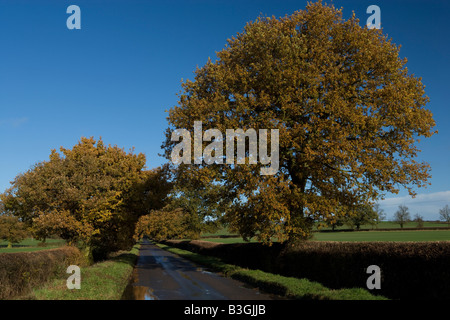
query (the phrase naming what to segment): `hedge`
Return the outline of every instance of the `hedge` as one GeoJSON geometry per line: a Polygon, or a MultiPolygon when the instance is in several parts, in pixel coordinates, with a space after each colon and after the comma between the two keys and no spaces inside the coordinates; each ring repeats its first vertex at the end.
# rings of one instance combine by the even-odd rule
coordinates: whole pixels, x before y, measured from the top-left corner
{"type": "Polygon", "coordinates": [[[70,246],[61,247],[61,248],[29,252],[5,253],[0,254],[0,300],[12,299],[27,295],[32,289],[46,282],[52,278],[65,273],[68,266],[73,264],[79,266],[83,265],[83,256],[79,249],[70,246]]]}
{"type": "Polygon", "coordinates": [[[184,249],[221,258],[225,262],[243,267],[260,270],[273,273],[316,281],[330,288],[350,288],[357,287],[366,288],[366,281],[372,275],[366,272],[369,265],[377,265],[381,270],[381,289],[372,289],[372,293],[382,295],[392,299],[450,299],[450,241],[422,242],[338,242],[306,241],[293,246],[276,243],[269,247],[258,243],[244,243],[220,244],[203,241],[171,241],[165,243],[184,249]]]}

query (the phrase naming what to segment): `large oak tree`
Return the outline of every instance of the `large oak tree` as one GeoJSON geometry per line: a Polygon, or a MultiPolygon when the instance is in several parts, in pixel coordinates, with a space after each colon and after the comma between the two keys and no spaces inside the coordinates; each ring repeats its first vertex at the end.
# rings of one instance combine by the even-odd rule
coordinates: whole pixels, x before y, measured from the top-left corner
{"type": "Polygon", "coordinates": [[[429,164],[415,161],[418,153],[417,142],[420,137],[431,137],[435,124],[430,111],[424,108],[428,101],[421,79],[411,74],[406,66],[407,60],[400,57],[400,48],[379,30],[360,26],[355,15],[345,20],[340,9],[317,2],[308,4],[306,8],[283,18],[263,17],[247,24],[243,31],[230,39],[224,49],[217,53],[217,61],[211,61],[195,71],[195,79],[184,81],[178,104],[169,111],[166,140],[163,145],[166,157],[170,160],[173,148],[180,142],[171,140],[174,129],[186,129],[193,133],[194,121],[202,121],[203,130],[214,128],[225,134],[226,129],[279,129],[279,171],[273,175],[260,175],[261,163],[244,165],[212,164],[179,164],[175,176],[196,189],[209,183],[224,185],[226,192],[216,199],[230,203],[226,213],[227,220],[246,237],[258,236],[260,240],[269,241],[274,236],[284,239],[307,238],[313,221],[326,218],[329,222],[339,212],[349,212],[354,207],[377,199],[387,192],[398,192],[400,187],[406,187],[412,196],[416,187],[425,186],[430,175],[429,164]]]}

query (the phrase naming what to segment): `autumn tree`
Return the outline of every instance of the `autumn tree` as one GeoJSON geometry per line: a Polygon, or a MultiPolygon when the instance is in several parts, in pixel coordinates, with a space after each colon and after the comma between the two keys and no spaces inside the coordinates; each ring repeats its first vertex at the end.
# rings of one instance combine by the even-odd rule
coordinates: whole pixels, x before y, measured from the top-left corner
{"type": "Polygon", "coordinates": [[[347,224],[353,228],[356,228],[356,230],[360,230],[361,225],[367,225],[365,224],[374,225],[378,222],[378,217],[377,213],[374,209],[371,204],[363,204],[357,206],[350,212],[348,214],[346,221],[347,224]]]}
{"type": "Polygon", "coordinates": [[[400,224],[400,227],[403,228],[403,226],[411,220],[411,219],[408,207],[404,205],[401,205],[397,208],[399,209],[394,213],[393,221],[396,223],[400,224]]]}
{"type": "Polygon", "coordinates": [[[37,236],[44,238],[50,234],[55,234],[72,243],[83,242],[88,256],[97,259],[103,258],[109,252],[127,247],[131,244],[136,223],[139,217],[155,209],[161,208],[168,189],[167,184],[164,180],[163,169],[145,170],[145,154],[134,154],[133,149],[128,152],[116,146],[106,146],[101,139],[83,138],[71,149],[60,148],[60,153],[53,149],[48,161],[40,162],[28,171],[17,176],[8,190],[0,196],[7,211],[12,213],[31,226],[37,236]]]}
{"type": "Polygon", "coordinates": [[[18,217],[13,216],[4,214],[0,214],[0,239],[8,242],[8,248],[12,248],[12,244],[17,243],[25,239],[28,234],[26,227],[20,220],[18,217]]]}
{"type": "Polygon", "coordinates": [[[356,230],[360,230],[361,225],[370,225],[373,227],[381,221],[384,217],[383,210],[379,206],[379,204],[362,204],[354,206],[350,208],[342,208],[333,214],[332,213],[332,218],[328,220],[323,223],[318,223],[323,225],[331,227],[334,232],[336,227],[341,226],[345,224],[352,228],[356,228],[356,230]]]}
{"type": "MultiPolygon", "coordinates": [[[[228,158],[224,143],[215,145],[219,161],[197,164],[196,152],[183,154],[192,160],[177,165],[180,176],[184,174],[194,184],[198,181],[205,183],[223,183],[226,192],[216,199],[232,203],[226,214],[228,221],[246,238],[257,236],[260,240],[269,241],[274,236],[284,239],[300,239],[308,235],[314,222],[328,217],[339,207],[346,206],[350,207],[378,199],[388,192],[397,193],[399,187],[404,187],[414,196],[413,188],[426,185],[429,175],[429,164],[415,161],[419,151],[416,145],[419,137],[430,137],[435,124],[430,111],[424,108],[428,101],[421,79],[410,74],[406,66],[407,60],[400,57],[400,48],[379,30],[360,26],[359,21],[354,15],[347,20],[343,18],[341,10],[318,2],[308,4],[306,9],[281,18],[263,17],[247,24],[243,31],[229,39],[224,49],[217,53],[217,59],[196,70],[194,79],[183,82],[178,104],[169,110],[166,139],[163,145],[167,159],[171,160],[172,153],[181,142],[174,130],[185,129],[194,137],[194,121],[202,121],[203,131],[215,129],[224,134],[229,129],[279,130],[279,168],[275,174],[261,175],[261,168],[265,167],[260,154],[256,164],[249,164],[250,148],[246,148],[246,165],[227,163],[228,158]]],[[[220,141],[221,137],[214,137],[204,136],[202,147],[210,146],[208,140],[220,141]]],[[[267,147],[271,146],[271,136],[267,137],[267,147]]],[[[191,151],[195,149],[195,141],[190,142],[191,151]]],[[[233,155],[236,160],[237,150],[229,150],[233,155]]]]}
{"type": "Polygon", "coordinates": [[[175,187],[173,187],[168,195],[165,207],[159,210],[153,210],[148,214],[140,218],[135,230],[135,238],[139,239],[145,236],[158,240],[184,237],[192,239],[198,239],[202,232],[213,232],[217,230],[220,224],[222,213],[221,208],[217,202],[211,200],[216,198],[222,188],[219,186],[208,186],[206,189],[198,185],[194,188],[184,188],[179,181],[174,183],[175,187]]]}
{"type": "Polygon", "coordinates": [[[323,221],[318,221],[317,226],[319,230],[323,227],[331,227],[333,232],[334,231],[336,230],[336,227],[340,227],[347,223],[348,219],[348,208],[344,207],[339,207],[341,208],[335,208],[335,210],[330,214],[326,217],[325,217],[323,221]]]}
{"type": "Polygon", "coordinates": [[[338,227],[343,226],[346,220],[342,219],[334,219],[324,224],[332,228],[332,231],[335,231],[337,226],[338,227]]]}
{"type": "Polygon", "coordinates": [[[153,210],[148,214],[140,217],[136,225],[135,234],[135,240],[141,239],[144,237],[148,237],[154,240],[158,241],[176,238],[190,237],[189,219],[190,215],[181,208],[172,209],[169,205],[159,210],[153,210]]]}
{"type": "Polygon", "coordinates": [[[190,185],[186,180],[174,178],[174,187],[169,196],[168,203],[173,208],[182,208],[188,216],[188,221],[191,238],[199,238],[202,232],[214,232],[218,230],[222,224],[224,213],[228,204],[224,201],[217,201],[225,191],[223,185],[203,183],[199,182],[194,185],[190,185]]]}

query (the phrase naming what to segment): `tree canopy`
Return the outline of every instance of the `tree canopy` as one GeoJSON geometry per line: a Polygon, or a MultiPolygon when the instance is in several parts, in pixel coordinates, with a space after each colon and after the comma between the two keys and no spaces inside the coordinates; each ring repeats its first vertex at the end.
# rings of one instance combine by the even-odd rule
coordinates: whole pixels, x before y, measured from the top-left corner
{"type": "MultiPolygon", "coordinates": [[[[217,202],[227,201],[226,220],[246,238],[255,236],[269,243],[274,236],[280,239],[297,239],[307,237],[315,220],[330,220],[335,212],[350,212],[353,207],[375,201],[388,192],[398,193],[400,187],[405,187],[411,195],[415,194],[414,188],[425,186],[430,175],[428,163],[415,161],[419,150],[416,145],[419,137],[431,137],[435,123],[431,112],[424,107],[428,101],[421,79],[411,74],[406,66],[407,60],[399,57],[400,46],[396,45],[380,30],[361,27],[355,15],[345,21],[340,9],[317,2],[308,4],[306,9],[281,18],[262,17],[246,25],[243,31],[232,37],[214,62],[210,60],[195,72],[195,79],[183,82],[178,104],[169,110],[166,139],[163,145],[168,160],[178,142],[172,141],[172,133],[178,129],[186,129],[193,133],[194,121],[202,121],[204,130],[216,129],[223,133],[228,129],[279,129],[279,169],[274,175],[259,175],[262,164],[261,154],[257,164],[249,164],[250,150],[246,150],[247,165],[207,163],[196,164],[192,153],[192,164],[182,163],[176,166],[176,176],[193,188],[208,184],[219,184],[224,186],[222,195],[216,197],[217,202]]],[[[218,155],[226,155],[223,149],[218,155]]]]}
{"type": "Polygon", "coordinates": [[[172,209],[169,205],[159,210],[153,210],[148,214],[140,217],[136,225],[135,236],[136,240],[143,238],[145,236],[149,237],[154,240],[158,241],[167,239],[189,237],[191,234],[189,227],[189,214],[181,208],[172,209]]]}
{"type": "Polygon", "coordinates": [[[17,217],[9,215],[0,215],[0,239],[8,241],[8,248],[11,248],[13,243],[17,243],[23,240],[28,234],[25,226],[17,217]]]}

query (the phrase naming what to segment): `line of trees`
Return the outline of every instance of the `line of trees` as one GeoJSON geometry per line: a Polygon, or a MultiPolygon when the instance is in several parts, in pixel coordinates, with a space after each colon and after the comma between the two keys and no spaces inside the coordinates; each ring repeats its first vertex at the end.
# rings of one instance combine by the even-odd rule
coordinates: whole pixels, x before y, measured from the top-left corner
{"type": "Polygon", "coordinates": [[[37,239],[44,240],[54,234],[71,244],[81,245],[90,261],[104,258],[109,252],[131,247],[135,226],[139,217],[164,206],[171,185],[163,168],[145,170],[146,157],[142,154],[134,154],[133,149],[128,153],[116,146],[106,146],[101,139],[97,141],[92,138],[83,138],[71,149],[60,148],[60,153],[52,149],[49,160],[38,163],[26,172],[18,175],[12,183],[12,186],[0,195],[2,206],[2,219],[17,223],[23,223],[37,239]]]}
{"type": "MultiPolygon", "coordinates": [[[[393,218],[393,222],[398,223],[402,229],[407,222],[415,221],[418,227],[423,227],[424,220],[423,216],[419,214],[415,214],[414,219],[411,218],[411,215],[408,207],[404,205],[400,205],[397,210],[394,214],[393,218]]],[[[450,209],[448,205],[446,205],[441,209],[439,211],[439,219],[447,223],[450,228],[450,209]]]]}
{"type": "Polygon", "coordinates": [[[38,163],[26,172],[18,175],[14,180],[11,187],[0,195],[0,239],[8,241],[8,247],[30,235],[44,242],[50,237],[56,236],[65,240],[69,244],[81,247],[91,262],[105,258],[109,253],[122,249],[129,249],[137,239],[145,235],[158,239],[177,237],[199,238],[201,232],[216,230],[221,212],[217,204],[205,199],[207,193],[211,196],[217,192],[216,188],[203,189],[197,192],[181,187],[175,188],[168,167],[164,166],[149,170],[145,168],[146,157],[143,153],[135,154],[133,149],[128,152],[116,146],[105,145],[101,139],[83,137],[72,149],[60,148],[60,152],[52,150],[48,160],[38,163]]]}
{"type": "MultiPolygon", "coordinates": [[[[369,225],[373,226],[377,225],[380,221],[384,221],[386,219],[386,215],[378,203],[372,205],[361,205],[351,212],[341,215],[335,214],[333,219],[326,221],[322,221],[319,225],[330,227],[334,230],[338,227],[346,225],[353,229],[359,230],[362,225],[369,225]]],[[[424,226],[424,217],[417,212],[412,219],[408,206],[400,205],[392,217],[391,221],[397,224],[402,228],[408,223],[412,222],[416,222],[416,226],[420,228],[424,226]]],[[[450,207],[447,205],[440,209],[439,210],[439,220],[447,223],[450,228],[450,207]]]]}
{"type": "Polygon", "coordinates": [[[383,210],[382,210],[377,202],[373,205],[369,204],[364,204],[357,206],[352,210],[348,212],[341,212],[334,215],[332,219],[319,222],[319,226],[323,226],[331,227],[333,231],[338,227],[346,225],[353,229],[360,230],[362,225],[370,225],[375,226],[381,221],[385,219],[385,215],[383,210]]]}

